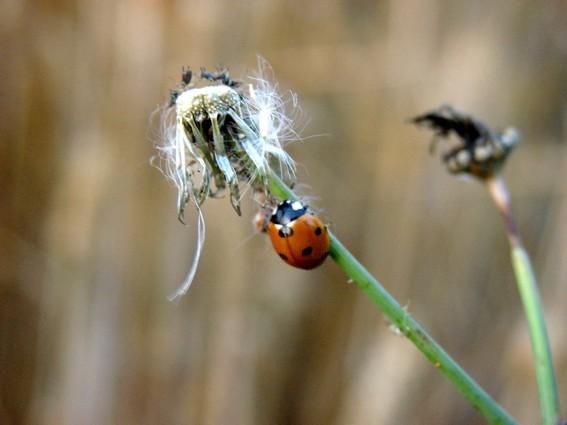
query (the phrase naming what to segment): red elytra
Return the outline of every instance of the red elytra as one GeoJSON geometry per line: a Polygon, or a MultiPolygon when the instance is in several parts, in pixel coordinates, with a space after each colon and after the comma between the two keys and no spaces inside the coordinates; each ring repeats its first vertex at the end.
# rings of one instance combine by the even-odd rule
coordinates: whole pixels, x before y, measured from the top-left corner
{"type": "Polygon", "coordinates": [[[328,229],[321,219],[310,212],[306,205],[300,201],[287,200],[280,203],[275,209],[270,218],[267,228],[274,249],[285,262],[292,266],[303,269],[312,269],[323,263],[329,253],[330,245],[330,239],[328,229]]]}

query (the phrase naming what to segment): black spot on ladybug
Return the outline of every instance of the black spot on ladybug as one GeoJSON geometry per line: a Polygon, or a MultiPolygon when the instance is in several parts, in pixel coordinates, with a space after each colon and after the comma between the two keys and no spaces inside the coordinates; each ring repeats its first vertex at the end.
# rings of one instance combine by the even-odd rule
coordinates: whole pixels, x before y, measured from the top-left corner
{"type": "Polygon", "coordinates": [[[312,254],[313,249],[310,245],[309,247],[304,248],[301,255],[304,256],[308,256],[312,254]]]}
{"type": "Polygon", "coordinates": [[[285,254],[279,253],[280,259],[281,257],[284,261],[288,261],[288,258],[285,254]]]}
{"type": "Polygon", "coordinates": [[[321,261],[324,261],[326,259],[330,252],[328,251],[324,253],[321,257],[321,261]]]}
{"type": "Polygon", "coordinates": [[[317,227],[315,230],[314,234],[318,236],[321,235],[322,231],[321,227],[317,227]]]}

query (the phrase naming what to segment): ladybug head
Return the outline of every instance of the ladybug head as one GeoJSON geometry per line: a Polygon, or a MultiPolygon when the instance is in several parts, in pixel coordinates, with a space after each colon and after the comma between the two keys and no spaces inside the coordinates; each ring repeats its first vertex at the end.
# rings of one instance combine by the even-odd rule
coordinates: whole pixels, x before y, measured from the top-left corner
{"type": "Polygon", "coordinates": [[[285,200],[279,204],[274,210],[271,217],[270,221],[275,224],[286,225],[307,213],[308,208],[303,202],[299,201],[289,200],[285,200]]]}

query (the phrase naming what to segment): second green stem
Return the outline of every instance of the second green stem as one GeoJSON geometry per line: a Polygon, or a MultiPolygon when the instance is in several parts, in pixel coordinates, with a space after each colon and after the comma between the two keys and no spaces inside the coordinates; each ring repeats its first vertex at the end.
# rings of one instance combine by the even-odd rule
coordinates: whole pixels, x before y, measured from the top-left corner
{"type": "Polygon", "coordinates": [[[542,420],[544,425],[555,425],[559,417],[559,401],[556,382],[549,341],[546,328],[542,306],[535,277],[529,256],[524,247],[512,214],[508,190],[501,177],[495,177],[486,181],[487,187],[504,221],[511,249],[511,257],[514,271],[528,326],[531,341],[540,400],[542,420]]]}

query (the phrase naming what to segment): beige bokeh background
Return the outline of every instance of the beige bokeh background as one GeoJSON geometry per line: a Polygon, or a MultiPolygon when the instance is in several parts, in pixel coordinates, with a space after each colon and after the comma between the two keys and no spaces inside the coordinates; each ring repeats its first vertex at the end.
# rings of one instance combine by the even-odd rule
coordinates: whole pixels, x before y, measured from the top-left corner
{"type": "Polygon", "coordinates": [[[567,189],[567,8],[565,2],[489,1],[241,1],[4,1],[0,6],[2,57],[0,64],[0,419],[1,425],[156,424],[362,425],[371,424],[481,424],[486,423],[410,343],[395,334],[378,311],[331,261],[310,273],[289,268],[272,252],[268,241],[251,226],[256,206],[248,200],[239,219],[225,199],[206,202],[207,240],[193,288],[178,304],[165,300],[186,272],[194,249],[194,214],[185,228],[176,219],[175,192],[149,164],[155,132],[148,119],[179,79],[181,66],[229,66],[235,77],[254,70],[258,53],[271,63],[281,89],[298,92],[304,117],[297,124],[306,140],[289,148],[300,164],[300,190],[320,210],[338,236],[454,357],[523,424],[539,423],[539,413],[528,339],[499,217],[480,185],[449,177],[428,150],[429,134],[409,126],[406,119],[447,101],[499,127],[517,125],[525,138],[504,172],[513,193],[514,207],[541,284],[564,408],[567,415],[567,189]]]}

